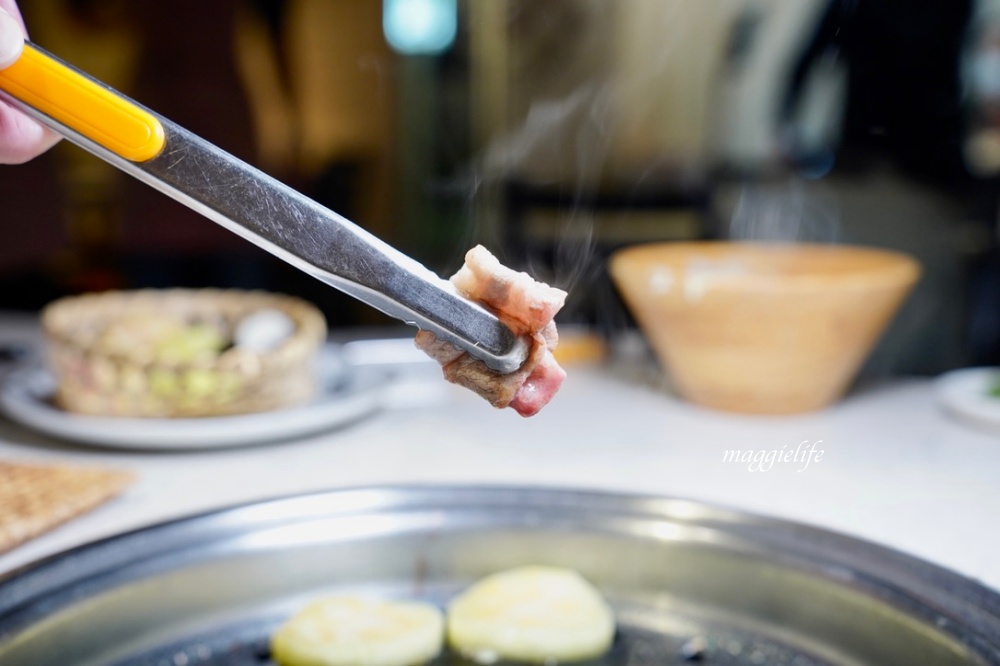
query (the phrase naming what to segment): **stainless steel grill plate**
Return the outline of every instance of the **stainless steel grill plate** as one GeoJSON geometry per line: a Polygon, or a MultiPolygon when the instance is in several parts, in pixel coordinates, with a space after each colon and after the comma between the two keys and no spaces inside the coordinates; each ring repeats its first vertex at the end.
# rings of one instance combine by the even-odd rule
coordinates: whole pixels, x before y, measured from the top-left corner
{"type": "MultiPolygon", "coordinates": [[[[425,598],[441,604],[470,582],[492,571],[526,563],[546,563],[574,567],[598,585],[617,610],[620,629],[613,648],[598,664],[686,664],[684,645],[697,638],[706,648],[694,658],[705,664],[881,664],[1000,664],[1000,596],[975,582],[897,552],[817,529],[673,499],[534,489],[430,486],[344,490],[271,501],[219,511],[138,531],[68,552],[0,579],[0,663],[4,666],[270,664],[266,640],[272,628],[309,599],[325,593],[351,591],[395,597],[425,598]]],[[[444,655],[438,664],[464,664],[460,656],[444,655]]]]}

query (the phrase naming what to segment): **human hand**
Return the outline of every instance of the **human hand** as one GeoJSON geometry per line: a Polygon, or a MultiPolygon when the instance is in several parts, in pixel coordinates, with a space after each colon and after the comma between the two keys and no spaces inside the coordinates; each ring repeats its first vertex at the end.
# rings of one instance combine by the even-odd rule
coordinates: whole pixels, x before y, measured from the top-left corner
{"type": "MultiPolygon", "coordinates": [[[[59,140],[58,136],[33,119],[0,100],[0,164],[16,164],[25,162],[46,151],[59,140]]],[[[22,51],[26,32],[16,4],[13,0],[0,0],[0,69],[6,68],[18,59],[22,51]]]]}

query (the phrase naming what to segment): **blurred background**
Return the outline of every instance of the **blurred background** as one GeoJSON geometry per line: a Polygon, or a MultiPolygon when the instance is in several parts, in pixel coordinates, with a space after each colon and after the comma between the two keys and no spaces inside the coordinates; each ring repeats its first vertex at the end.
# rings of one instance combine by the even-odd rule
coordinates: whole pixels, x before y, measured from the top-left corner
{"type": "MultiPolygon", "coordinates": [[[[458,268],[467,247],[481,241],[508,263],[571,291],[561,322],[591,326],[606,336],[633,326],[606,274],[606,257],[618,247],[649,241],[724,238],[852,243],[902,250],[922,262],[925,276],[868,363],[864,375],[932,374],[963,365],[1000,364],[1000,254],[998,250],[998,176],[1000,172],[1000,0],[341,0],[175,0],[167,4],[118,0],[21,0],[32,39],[44,48],[358,223],[446,276],[458,268]]],[[[33,311],[60,295],[113,288],[192,286],[260,288],[303,296],[321,307],[332,327],[384,325],[387,320],[65,142],[31,164],[0,167],[0,308],[33,311]]]]}

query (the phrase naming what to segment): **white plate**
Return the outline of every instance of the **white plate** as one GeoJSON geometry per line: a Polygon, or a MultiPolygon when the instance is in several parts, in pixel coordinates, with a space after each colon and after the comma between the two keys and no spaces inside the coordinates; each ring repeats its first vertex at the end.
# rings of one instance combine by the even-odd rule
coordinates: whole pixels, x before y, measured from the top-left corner
{"type": "Polygon", "coordinates": [[[3,378],[0,388],[0,410],[13,421],[57,438],[104,447],[124,449],[199,449],[235,447],[296,438],[332,429],[355,421],[373,413],[383,406],[386,390],[391,382],[389,373],[377,368],[348,367],[340,360],[337,348],[327,347],[320,356],[321,392],[316,398],[304,405],[266,412],[234,416],[176,419],[150,418],[96,417],[68,413],[55,406],[52,400],[56,381],[46,369],[36,366],[15,370],[3,378]]]}
{"type": "Polygon", "coordinates": [[[1000,381],[1000,368],[986,367],[963,369],[949,372],[944,374],[935,381],[938,400],[950,413],[977,426],[1000,431],[1000,397],[991,396],[988,391],[1000,381]]]}

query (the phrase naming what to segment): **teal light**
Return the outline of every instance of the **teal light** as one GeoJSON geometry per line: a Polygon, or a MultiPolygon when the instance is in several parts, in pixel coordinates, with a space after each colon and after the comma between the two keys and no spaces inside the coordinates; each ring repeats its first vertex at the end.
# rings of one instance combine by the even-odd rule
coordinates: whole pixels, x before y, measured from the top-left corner
{"type": "Polygon", "coordinates": [[[454,41],[457,29],[457,0],[383,0],[383,28],[386,39],[392,48],[400,53],[410,55],[443,53],[454,41]]]}

